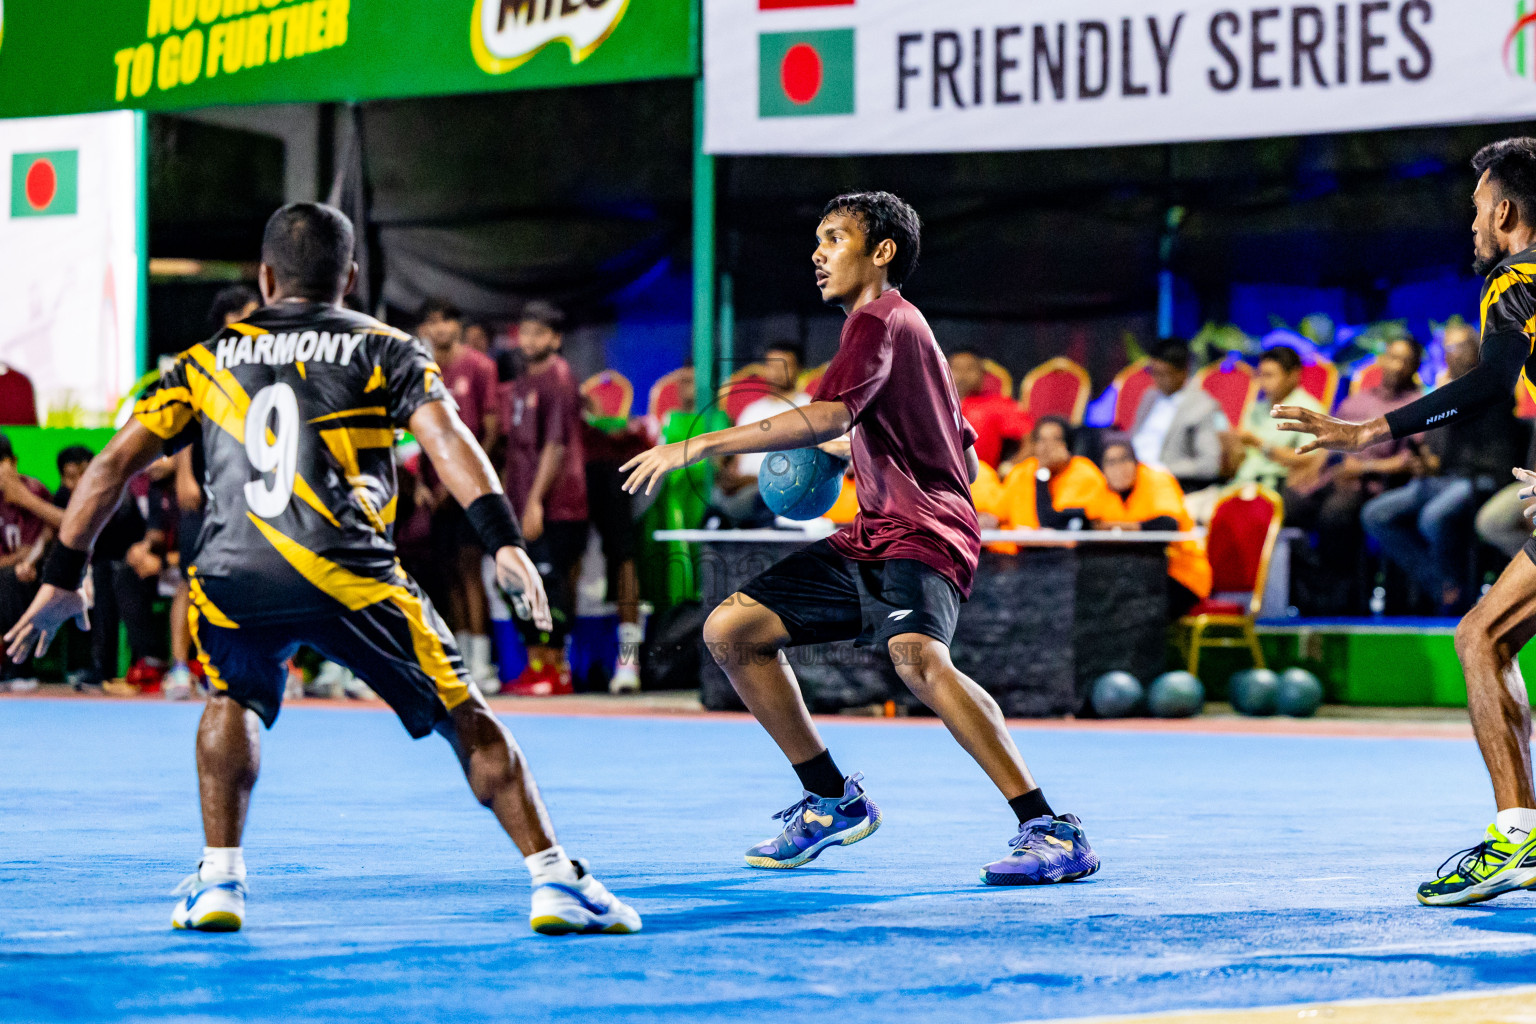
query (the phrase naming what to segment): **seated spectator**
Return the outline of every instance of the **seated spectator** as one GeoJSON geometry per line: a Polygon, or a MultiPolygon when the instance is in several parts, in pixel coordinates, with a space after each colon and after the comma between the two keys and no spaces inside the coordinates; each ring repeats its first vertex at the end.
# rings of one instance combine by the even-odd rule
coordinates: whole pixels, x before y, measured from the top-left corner
{"type": "Polygon", "coordinates": [[[985,382],[985,370],[982,357],[972,349],[958,349],[949,356],[950,371],[960,398],[962,415],[977,432],[978,438],[974,447],[980,462],[994,469],[1009,465],[1021,457],[1021,450],[1034,425],[1033,419],[1016,402],[1001,394],[986,395],[981,392],[985,382]]]}
{"type": "MultiPolygon", "coordinates": [[[[44,551],[62,517],[50,507],[48,490],[40,481],[19,472],[15,453],[9,438],[0,433],[0,634],[10,628],[27,609],[38,588],[38,572],[44,551]]],[[[21,691],[35,689],[37,685],[30,658],[18,666],[7,656],[0,659],[0,690],[21,691]]]]}
{"type": "MultiPolygon", "coordinates": [[[[1518,495],[1524,485],[1517,481],[1505,485],[1483,504],[1475,519],[1475,527],[1478,538],[1484,543],[1496,548],[1507,557],[1514,558],[1532,537],[1534,524],[1524,514],[1524,506],[1518,495]]],[[[1536,436],[1532,443],[1521,466],[1536,467],[1536,436]]]]}
{"type": "MultiPolygon", "coordinates": [[[[1176,478],[1168,471],[1138,462],[1133,440],[1116,436],[1105,443],[1103,454],[1103,472],[1110,491],[1118,505],[1093,522],[1094,529],[1109,529],[1181,532],[1194,530],[1194,524],[1184,504],[1184,495],[1176,478]]],[[[1212,592],[1212,572],[1203,543],[1196,541],[1180,541],[1168,545],[1168,603],[1170,616],[1177,619],[1212,592]]]]}
{"type": "Polygon", "coordinates": [[[976,479],[971,484],[971,495],[976,508],[981,529],[998,529],[1007,517],[1006,504],[1004,498],[1005,492],[1002,481],[995,469],[985,461],[979,461],[976,479]]]}
{"type": "MultiPolygon", "coordinates": [[[[1477,507],[1507,481],[1510,468],[1520,462],[1530,441],[1529,427],[1513,415],[1513,397],[1508,405],[1430,433],[1419,450],[1416,480],[1368,500],[1361,511],[1362,523],[1367,533],[1378,542],[1384,556],[1407,572],[1441,613],[1454,614],[1468,607],[1477,596],[1467,577],[1469,536],[1477,507]]],[[[1476,331],[1466,328],[1447,330],[1444,341],[1448,372],[1453,380],[1470,371],[1479,362],[1479,340],[1476,331]]]]}
{"type": "Polygon", "coordinates": [[[1033,454],[1015,466],[1004,482],[1003,506],[1007,514],[1007,527],[1018,529],[1082,529],[1090,520],[1112,518],[1116,505],[1103,474],[1090,459],[1072,455],[1073,432],[1069,423],[1061,417],[1047,416],[1037,422],[1031,436],[1033,454]]]}
{"type": "MultiPolygon", "coordinates": [[[[1385,441],[1354,455],[1328,457],[1316,473],[1294,470],[1283,493],[1286,524],[1316,534],[1316,548],[1297,545],[1292,547],[1292,583],[1295,601],[1305,614],[1336,615],[1363,613],[1366,606],[1365,577],[1360,558],[1364,546],[1359,511],[1368,500],[1406,481],[1413,467],[1414,457],[1408,439],[1385,441]]],[[[1414,379],[1424,354],[1421,345],[1411,336],[1392,341],[1378,360],[1382,380],[1377,386],[1355,392],[1340,403],[1338,417],[1364,423],[1414,400],[1422,392],[1414,379]]]]}
{"type": "Polygon", "coordinates": [[[1218,401],[1194,382],[1190,372],[1191,353],[1187,341],[1169,338],[1155,347],[1147,366],[1155,386],[1144,394],[1134,418],[1130,438],[1139,464],[1162,469],[1173,475],[1185,492],[1216,484],[1221,477],[1222,459],[1221,435],[1232,428],[1218,401]]]}
{"type": "Polygon", "coordinates": [[[1233,479],[1234,484],[1258,483],[1279,491],[1294,469],[1315,471],[1327,458],[1321,451],[1298,456],[1296,449],[1309,439],[1307,435],[1280,430],[1269,411],[1274,405],[1283,404],[1326,413],[1319,401],[1300,386],[1302,363],[1296,350],[1280,344],[1264,352],[1259,361],[1256,376],[1260,389],[1259,395],[1251,402],[1234,437],[1246,451],[1233,479]]]}
{"type": "MultiPolygon", "coordinates": [[[[757,480],[765,455],[758,453],[724,459],[716,474],[711,499],[712,513],[719,516],[723,528],[750,528],[770,525],[775,519],[758,492],[757,480]]],[[[799,343],[782,341],[769,344],[762,357],[767,392],[746,406],[736,418],[736,426],[756,423],[788,410],[810,404],[811,396],[799,389],[798,380],[804,360],[804,349],[799,343]]]]}

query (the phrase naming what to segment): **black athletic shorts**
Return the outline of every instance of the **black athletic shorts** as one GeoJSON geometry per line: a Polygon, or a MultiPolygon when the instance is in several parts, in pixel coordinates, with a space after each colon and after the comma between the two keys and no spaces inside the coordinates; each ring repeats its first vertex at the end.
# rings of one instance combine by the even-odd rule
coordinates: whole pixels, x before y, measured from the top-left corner
{"type": "Polygon", "coordinates": [[[920,633],[950,645],[954,633],[961,599],[957,588],[939,572],[922,562],[908,558],[875,562],[854,561],[838,553],[825,539],[789,555],[739,588],[739,592],[775,612],[787,627],[791,647],[854,639],[855,646],[885,646],[891,637],[906,633],[920,633]]]}
{"type": "Polygon", "coordinates": [[[237,624],[206,598],[194,576],[191,629],[209,684],[257,714],[270,729],[278,715],[287,679],[286,661],[301,645],[314,648],[326,658],[347,667],[389,704],[413,738],[423,738],[455,707],[470,697],[470,678],[450,632],[421,589],[409,578],[402,580],[389,597],[360,609],[328,617],[269,624],[237,624]]]}
{"type": "Polygon", "coordinates": [[[1525,542],[1522,549],[1528,558],[1534,563],[1536,563],[1536,535],[1525,542]]]}
{"type": "Polygon", "coordinates": [[[624,476],[613,463],[591,462],[586,467],[589,521],[599,536],[604,556],[609,568],[609,594],[615,594],[617,589],[615,575],[619,564],[635,557],[637,547],[632,496],[623,489],[624,476]]]}

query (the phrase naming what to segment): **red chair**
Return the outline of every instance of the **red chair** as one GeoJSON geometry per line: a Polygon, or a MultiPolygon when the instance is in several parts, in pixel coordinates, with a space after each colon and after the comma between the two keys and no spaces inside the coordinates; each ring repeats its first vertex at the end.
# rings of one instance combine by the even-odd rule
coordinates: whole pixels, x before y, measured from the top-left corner
{"type": "Polygon", "coordinates": [[[1223,359],[1205,367],[1198,372],[1196,379],[1199,386],[1217,400],[1233,429],[1240,427],[1248,405],[1257,389],[1253,369],[1234,355],[1229,355],[1223,359]]]}
{"type": "Polygon", "coordinates": [[[599,417],[628,419],[633,401],[633,385],[621,374],[612,370],[603,370],[584,381],[580,386],[580,393],[590,409],[599,417]]]}
{"type": "Polygon", "coordinates": [[[1257,668],[1265,668],[1265,660],[1255,632],[1254,619],[1260,607],[1270,562],[1283,520],[1283,504],[1279,495],[1264,486],[1249,484],[1229,491],[1216,502],[1207,531],[1207,552],[1213,573],[1212,596],[1196,604],[1179,620],[1180,642],[1188,661],[1188,671],[1197,675],[1201,649],[1247,647],[1257,668]]]}
{"type": "Polygon", "coordinates": [[[829,363],[822,364],[802,371],[797,380],[797,386],[800,391],[814,396],[816,388],[827,370],[829,363]]]}
{"type": "Polygon", "coordinates": [[[1113,423],[1117,430],[1127,431],[1133,428],[1136,416],[1143,398],[1155,385],[1147,366],[1149,359],[1144,357],[1130,364],[1115,377],[1113,385],[1117,390],[1113,423]]]}
{"type": "Polygon", "coordinates": [[[1053,357],[1028,373],[1020,386],[1019,404],[1037,421],[1046,416],[1060,416],[1075,424],[1080,423],[1089,398],[1091,383],[1088,373],[1080,365],[1065,357],[1053,357]]]}
{"type": "Polygon", "coordinates": [[[770,393],[771,389],[764,374],[765,367],[759,363],[753,363],[736,370],[717,391],[718,405],[734,423],[744,409],[754,401],[770,393]]]}
{"type": "Polygon", "coordinates": [[[685,380],[691,380],[694,372],[691,367],[682,367],[664,375],[655,382],[650,390],[647,416],[658,424],[664,424],[669,414],[683,408],[685,404],[682,397],[682,385],[685,380]]]}
{"type": "Polygon", "coordinates": [[[1313,362],[1304,364],[1301,371],[1300,386],[1320,402],[1324,410],[1332,411],[1338,390],[1339,380],[1339,372],[1335,364],[1321,357],[1317,357],[1313,362]]]}
{"type": "Polygon", "coordinates": [[[1011,375],[1002,365],[991,359],[985,357],[982,361],[983,373],[983,383],[980,391],[981,395],[991,395],[998,394],[1011,399],[1014,393],[1014,385],[1011,375]]]}
{"type": "MultiPolygon", "coordinates": [[[[1366,362],[1357,366],[1352,373],[1349,390],[1349,395],[1353,396],[1363,390],[1369,390],[1379,386],[1382,381],[1382,371],[1377,358],[1373,357],[1366,362]]],[[[1414,377],[1414,383],[1422,389],[1422,379],[1416,370],[1414,377]]]]}

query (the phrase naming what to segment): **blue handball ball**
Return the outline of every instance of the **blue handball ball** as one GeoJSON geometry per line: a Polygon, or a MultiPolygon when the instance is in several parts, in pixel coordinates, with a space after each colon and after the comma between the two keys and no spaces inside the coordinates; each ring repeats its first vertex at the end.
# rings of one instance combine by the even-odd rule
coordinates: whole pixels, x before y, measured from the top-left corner
{"type": "Polygon", "coordinates": [[[839,497],[847,462],[813,447],[770,453],[765,456],[758,478],[759,490],[768,508],[778,516],[803,521],[819,518],[832,508],[839,497]]]}

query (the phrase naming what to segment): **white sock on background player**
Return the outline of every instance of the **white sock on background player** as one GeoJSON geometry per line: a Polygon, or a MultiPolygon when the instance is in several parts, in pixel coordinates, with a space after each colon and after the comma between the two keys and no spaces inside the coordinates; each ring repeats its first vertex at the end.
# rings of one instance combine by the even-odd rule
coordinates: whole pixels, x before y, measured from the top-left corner
{"type": "Polygon", "coordinates": [[[536,886],[547,882],[574,883],[577,877],[576,869],[561,846],[557,844],[545,850],[526,857],[525,864],[529,871],[532,884],[536,886]]]}
{"type": "Polygon", "coordinates": [[[644,636],[643,627],[637,623],[621,622],[617,628],[619,653],[615,672],[610,682],[610,692],[615,693],[637,692],[640,688],[639,669],[639,652],[644,636]]]}

